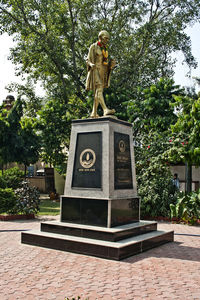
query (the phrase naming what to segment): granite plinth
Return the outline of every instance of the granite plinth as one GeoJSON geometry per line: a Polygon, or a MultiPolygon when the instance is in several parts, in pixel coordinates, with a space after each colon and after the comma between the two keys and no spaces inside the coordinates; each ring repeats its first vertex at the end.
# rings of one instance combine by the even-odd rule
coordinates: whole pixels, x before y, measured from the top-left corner
{"type": "Polygon", "coordinates": [[[132,124],[123,121],[108,117],[95,119],[75,120],[72,123],[72,128],[70,142],[69,157],[67,167],[65,188],[63,197],[69,197],[100,199],[118,199],[137,198],[137,189],[135,169],[134,150],[132,138],[132,124]]]}

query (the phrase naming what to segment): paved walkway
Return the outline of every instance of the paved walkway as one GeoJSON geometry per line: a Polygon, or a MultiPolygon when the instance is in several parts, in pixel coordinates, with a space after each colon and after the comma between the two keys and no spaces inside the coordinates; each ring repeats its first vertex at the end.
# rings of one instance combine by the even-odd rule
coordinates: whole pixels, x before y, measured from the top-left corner
{"type": "MultiPolygon", "coordinates": [[[[37,299],[46,300],[50,299],[63,300],[74,297],[81,296],[81,300],[88,298],[91,300],[99,299],[110,300],[157,300],[168,299],[172,300],[177,299],[185,300],[200,299],[200,227],[193,227],[182,225],[163,223],[159,223],[159,229],[168,230],[174,229],[175,233],[175,242],[166,244],[160,247],[118,262],[76,254],[42,248],[21,244],[21,230],[39,229],[40,220],[35,220],[4,222],[0,222],[0,300],[8,300],[24,299],[28,300],[37,299]]],[[[52,217],[45,220],[59,218],[57,217],[52,217]]]]}

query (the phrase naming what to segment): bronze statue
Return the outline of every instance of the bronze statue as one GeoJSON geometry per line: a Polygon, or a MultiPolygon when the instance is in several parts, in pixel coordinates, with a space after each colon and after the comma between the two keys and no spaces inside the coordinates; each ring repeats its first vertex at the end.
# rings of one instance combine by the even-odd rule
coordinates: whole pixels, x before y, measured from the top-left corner
{"type": "Polygon", "coordinates": [[[94,98],[93,109],[91,115],[92,118],[96,118],[99,117],[97,113],[97,109],[99,104],[100,104],[103,110],[104,116],[113,115],[116,111],[113,109],[108,109],[105,103],[103,95],[103,89],[110,87],[110,82],[111,70],[115,67],[116,63],[115,60],[108,60],[108,55],[107,44],[109,40],[109,33],[103,29],[98,36],[99,40],[95,43],[90,46],[89,52],[87,58],[87,67],[88,73],[86,83],[86,90],[93,90],[94,94],[94,98]]]}

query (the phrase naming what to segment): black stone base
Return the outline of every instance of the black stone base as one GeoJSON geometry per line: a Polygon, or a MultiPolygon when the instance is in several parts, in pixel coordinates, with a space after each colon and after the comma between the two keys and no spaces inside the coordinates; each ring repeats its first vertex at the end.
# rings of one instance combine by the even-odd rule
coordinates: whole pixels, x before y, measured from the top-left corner
{"type": "Polygon", "coordinates": [[[88,255],[95,256],[107,259],[120,260],[147,250],[158,246],[168,242],[172,242],[174,234],[173,231],[168,232],[156,231],[148,233],[143,234],[138,236],[126,239],[116,242],[111,242],[91,239],[87,238],[77,237],[46,232],[39,232],[33,231],[31,232],[22,232],[22,243],[48,248],[70,252],[78,253],[88,255]]]}
{"type": "Polygon", "coordinates": [[[94,239],[99,240],[110,241],[114,242],[131,237],[136,236],[147,233],[157,230],[157,222],[143,221],[139,222],[125,225],[112,228],[105,228],[94,226],[90,226],[74,224],[61,222],[56,222],[47,222],[41,223],[41,231],[48,232],[65,235],[69,235],[79,237],[94,239]]]}
{"type": "Polygon", "coordinates": [[[70,197],[61,196],[61,222],[68,222],[87,225],[108,227],[112,227],[131,223],[139,221],[139,198],[121,199],[114,200],[102,199],[101,200],[95,199],[90,199],[70,197]]]}

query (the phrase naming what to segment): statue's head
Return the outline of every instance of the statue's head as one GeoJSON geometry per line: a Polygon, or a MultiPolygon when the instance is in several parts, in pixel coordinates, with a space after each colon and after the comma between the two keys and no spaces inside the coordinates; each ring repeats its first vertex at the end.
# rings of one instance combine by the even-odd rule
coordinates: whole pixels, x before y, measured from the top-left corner
{"type": "Polygon", "coordinates": [[[6,100],[10,101],[11,102],[15,101],[15,100],[14,96],[10,95],[9,94],[6,98],[6,100]]]}
{"type": "Polygon", "coordinates": [[[104,30],[102,30],[101,32],[100,30],[98,37],[101,42],[105,45],[108,43],[110,36],[108,32],[104,30]]]}

